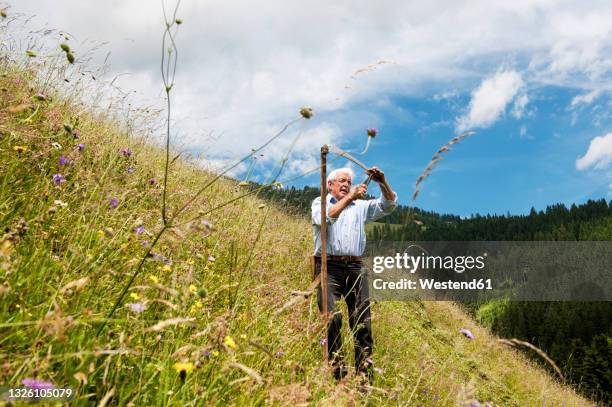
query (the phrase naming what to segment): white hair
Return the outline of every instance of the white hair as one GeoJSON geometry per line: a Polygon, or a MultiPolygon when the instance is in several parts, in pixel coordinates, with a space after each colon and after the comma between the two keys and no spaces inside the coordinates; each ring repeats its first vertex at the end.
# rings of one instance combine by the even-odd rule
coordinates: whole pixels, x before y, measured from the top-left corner
{"type": "Polygon", "coordinates": [[[327,177],[327,182],[334,181],[336,180],[337,176],[341,173],[343,173],[348,174],[352,183],[352,181],[354,177],[354,173],[352,169],[348,167],[343,167],[345,168],[339,168],[332,171],[331,171],[327,177]]]}

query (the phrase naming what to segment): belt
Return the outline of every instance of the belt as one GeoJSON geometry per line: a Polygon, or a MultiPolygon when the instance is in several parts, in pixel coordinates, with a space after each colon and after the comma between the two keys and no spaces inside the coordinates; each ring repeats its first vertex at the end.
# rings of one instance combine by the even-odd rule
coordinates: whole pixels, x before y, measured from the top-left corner
{"type": "MultiPolygon", "coordinates": [[[[362,261],[362,257],[360,256],[343,256],[331,255],[327,255],[327,260],[330,261],[352,262],[358,262],[362,261]]],[[[319,256],[315,256],[316,261],[320,262],[321,261],[321,257],[319,256]]]]}

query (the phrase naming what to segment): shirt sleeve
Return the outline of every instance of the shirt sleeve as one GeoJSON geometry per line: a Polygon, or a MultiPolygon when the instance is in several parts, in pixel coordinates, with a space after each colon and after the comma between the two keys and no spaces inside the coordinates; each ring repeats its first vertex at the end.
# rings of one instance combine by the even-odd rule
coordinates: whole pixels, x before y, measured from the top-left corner
{"type": "Polygon", "coordinates": [[[365,222],[372,222],[383,217],[384,216],[390,214],[397,206],[397,193],[395,193],[395,198],[392,200],[386,200],[382,194],[379,198],[367,201],[367,209],[366,218],[365,222]]]}
{"type": "MultiPolygon", "coordinates": [[[[311,220],[312,224],[320,226],[321,224],[321,201],[319,197],[312,201],[311,210],[311,215],[312,213],[311,220]]],[[[327,217],[326,215],[327,224],[332,224],[338,219],[329,217],[329,210],[332,205],[327,205],[326,207],[327,217]]]]}

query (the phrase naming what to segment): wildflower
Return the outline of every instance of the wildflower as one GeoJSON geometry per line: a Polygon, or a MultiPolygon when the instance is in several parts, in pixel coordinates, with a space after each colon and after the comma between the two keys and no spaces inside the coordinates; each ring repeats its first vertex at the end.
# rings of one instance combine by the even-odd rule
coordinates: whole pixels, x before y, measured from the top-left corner
{"type": "Polygon", "coordinates": [[[72,133],[73,137],[75,138],[79,138],[81,136],[81,132],[78,130],[74,130],[72,133]]]}
{"type": "Polygon", "coordinates": [[[67,161],[64,155],[61,155],[59,161],[59,165],[63,166],[64,165],[65,165],[67,161]]]}
{"type": "Polygon", "coordinates": [[[127,172],[128,174],[132,174],[133,173],[135,169],[134,168],[130,166],[130,167],[127,168],[127,172]]]}
{"type": "Polygon", "coordinates": [[[383,371],[381,368],[375,367],[374,366],[373,371],[380,375],[382,375],[383,371]]]}
{"type": "Polygon", "coordinates": [[[208,258],[209,263],[210,262],[214,262],[216,260],[214,256],[210,255],[208,258]]]}
{"type": "Polygon", "coordinates": [[[206,350],[205,349],[202,353],[202,355],[206,357],[210,357],[211,354],[210,351],[206,350]]]}
{"type": "Polygon", "coordinates": [[[326,344],[327,343],[327,339],[326,338],[322,338],[321,340],[320,338],[319,344],[322,346],[326,344]]]}
{"type": "Polygon", "coordinates": [[[135,232],[138,234],[141,234],[145,232],[145,230],[144,225],[140,225],[135,228],[135,232]]]}
{"type": "Polygon", "coordinates": [[[475,337],[471,331],[465,328],[463,328],[458,331],[469,339],[471,340],[475,339],[475,337]]]}
{"type": "Polygon", "coordinates": [[[161,270],[165,272],[172,272],[172,267],[169,265],[167,264],[163,266],[161,270]]]}
{"type": "Polygon", "coordinates": [[[130,292],[130,297],[135,300],[139,300],[140,298],[139,294],[134,292],[132,292],[131,294],[130,292]]]}
{"type": "Polygon", "coordinates": [[[26,378],[22,380],[22,384],[27,387],[33,389],[37,390],[50,389],[54,389],[55,385],[51,382],[45,381],[41,379],[30,378],[26,378]]]}
{"type": "Polygon", "coordinates": [[[374,365],[374,361],[370,358],[366,358],[366,362],[370,365],[374,365]]]}
{"type": "Polygon", "coordinates": [[[193,363],[189,362],[178,362],[174,364],[174,368],[179,374],[181,381],[185,380],[187,374],[192,372],[194,370],[194,366],[193,363]]]}
{"type": "Polygon", "coordinates": [[[149,240],[143,240],[142,243],[143,247],[148,247],[149,245],[149,240]]]}
{"type": "Polygon", "coordinates": [[[300,111],[301,116],[305,118],[305,119],[309,119],[313,116],[313,112],[312,108],[308,107],[303,107],[300,111]]]}
{"type": "Polygon", "coordinates": [[[197,288],[194,284],[190,284],[188,288],[190,293],[194,294],[195,293],[196,293],[198,289],[197,288]]]}
{"type": "Polygon", "coordinates": [[[126,305],[132,312],[137,313],[142,313],[146,308],[144,304],[140,302],[136,302],[134,303],[127,303],[126,305]]]}
{"type": "Polygon", "coordinates": [[[375,128],[369,128],[368,127],[367,132],[368,137],[372,137],[373,138],[377,136],[377,129],[375,128]]]}
{"type": "Polygon", "coordinates": [[[190,258],[191,259],[189,259],[185,262],[189,265],[194,265],[195,263],[195,261],[194,260],[190,258]]]}
{"type": "Polygon", "coordinates": [[[131,157],[132,153],[132,150],[128,148],[123,148],[119,150],[123,155],[126,159],[127,158],[131,157]]]}
{"type": "Polygon", "coordinates": [[[198,300],[197,301],[196,300],[192,306],[191,305],[190,313],[194,314],[198,312],[203,306],[202,302],[198,300]]]}
{"type": "Polygon", "coordinates": [[[84,151],[85,147],[85,144],[81,143],[79,143],[77,147],[79,148],[77,149],[81,152],[84,151]]]}
{"type": "Polygon", "coordinates": [[[55,199],[54,204],[63,208],[67,207],[68,205],[68,204],[60,200],[56,200],[55,199]]]}
{"type": "Polygon", "coordinates": [[[441,399],[439,395],[435,394],[433,397],[434,402],[435,401],[439,401],[441,399]]]}
{"type": "Polygon", "coordinates": [[[70,48],[68,44],[64,43],[62,43],[61,45],[60,43],[60,48],[65,52],[70,52],[70,48]]]}
{"type": "Polygon", "coordinates": [[[153,185],[157,184],[157,180],[154,178],[152,178],[148,180],[149,185],[153,185]]]}
{"type": "Polygon", "coordinates": [[[114,197],[110,199],[109,204],[110,206],[114,208],[118,206],[118,199],[114,197]]]}
{"type": "Polygon", "coordinates": [[[162,262],[163,260],[164,264],[169,265],[173,262],[169,259],[163,256],[161,256],[162,258],[162,262]]]}
{"type": "Polygon", "coordinates": [[[52,178],[55,185],[59,185],[63,182],[65,182],[65,178],[60,174],[59,173],[57,174],[53,174],[52,178]]]}
{"type": "Polygon", "coordinates": [[[159,282],[158,276],[157,278],[155,275],[151,275],[148,277],[150,281],[156,284],[159,282]]]}
{"type": "Polygon", "coordinates": [[[277,351],[276,354],[277,357],[281,357],[284,356],[285,353],[282,351],[277,351]]]}
{"type": "Polygon", "coordinates": [[[224,339],[223,344],[232,349],[236,349],[237,347],[237,346],[234,340],[230,336],[226,336],[224,339]]]}
{"type": "Polygon", "coordinates": [[[105,234],[103,230],[99,230],[98,229],[97,234],[99,238],[103,238],[105,234]]]}
{"type": "Polygon", "coordinates": [[[26,153],[28,151],[28,147],[26,146],[18,146],[18,145],[13,147],[13,150],[16,152],[20,155],[23,153],[26,153]]]}
{"type": "Polygon", "coordinates": [[[219,356],[219,351],[215,350],[210,354],[214,357],[215,357],[219,356]]]}

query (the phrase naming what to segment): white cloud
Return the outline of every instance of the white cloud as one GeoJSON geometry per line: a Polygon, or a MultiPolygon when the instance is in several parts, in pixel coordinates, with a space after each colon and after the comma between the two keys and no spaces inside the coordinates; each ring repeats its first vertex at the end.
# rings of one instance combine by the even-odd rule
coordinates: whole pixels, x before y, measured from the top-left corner
{"type": "Polygon", "coordinates": [[[512,116],[518,119],[522,118],[525,112],[526,105],[528,104],[529,100],[529,98],[527,94],[522,94],[515,99],[512,111],[512,116]]]}
{"type": "Polygon", "coordinates": [[[575,108],[577,106],[581,104],[589,104],[593,102],[601,93],[601,91],[596,89],[591,91],[587,93],[581,94],[574,97],[571,102],[571,108],[575,108]]]}
{"type": "MultiPolygon", "coordinates": [[[[178,14],[184,21],[178,36],[179,60],[176,85],[173,90],[173,118],[184,142],[196,150],[205,150],[207,157],[221,161],[243,156],[294,117],[302,105],[312,105],[316,114],[309,124],[311,131],[324,133],[328,123],[335,123],[332,141],[360,145],[363,139],[351,136],[372,125],[376,112],[392,110],[376,103],[380,98],[390,95],[432,96],[441,89],[452,89],[463,95],[470,83],[483,80],[493,66],[507,66],[508,60],[525,61],[519,69],[523,76],[506,71],[508,83],[490,83],[492,90],[475,99],[462,123],[466,126],[488,126],[505,111],[523,80],[531,87],[547,84],[594,89],[610,84],[612,68],[612,7],[608,0],[594,0],[587,3],[552,0],[492,1],[488,0],[417,2],[349,0],[333,2],[313,0],[306,4],[272,0],[253,6],[252,1],[238,0],[231,2],[183,2],[178,14]],[[380,60],[392,60],[397,64],[387,64],[351,78],[357,70],[380,60]],[[212,145],[207,135],[211,132],[224,135],[212,145]]],[[[89,40],[108,43],[97,53],[99,62],[111,51],[109,78],[119,73],[130,72],[117,81],[125,90],[138,90],[138,100],[163,106],[159,68],[160,42],[163,24],[159,3],[137,0],[102,2],[35,0],[12,0],[9,12],[39,16],[23,31],[25,36],[47,22],[49,27],[65,30],[75,36],[71,43],[79,59],[92,44],[89,40]]],[[[298,145],[295,156],[304,163],[315,159],[319,150],[313,141],[298,145]]],[[[525,106],[519,95],[512,114],[523,115],[525,106]]],[[[48,39],[57,50],[56,36],[48,39]]]]}
{"type": "Polygon", "coordinates": [[[612,162],[612,133],[609,133],[603,136],[598,136],[591,140],[589,147],[585,155],[576,161],[576,168],[579,170],[584,170],[591,167],[602,170],[607,168],[612,162]]]}
{"type": "Polygon", "coordinates": [[[478,88],[473,91],[468,114],[457,119],[457,127],[459,131],[481,127],[489,127],[502,115],[508,105],[523,86],[523,81],[520,74],[515,71],[512,70],[499,72],[483,81],[478,88]]]}

